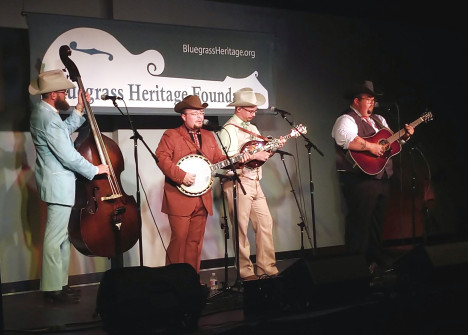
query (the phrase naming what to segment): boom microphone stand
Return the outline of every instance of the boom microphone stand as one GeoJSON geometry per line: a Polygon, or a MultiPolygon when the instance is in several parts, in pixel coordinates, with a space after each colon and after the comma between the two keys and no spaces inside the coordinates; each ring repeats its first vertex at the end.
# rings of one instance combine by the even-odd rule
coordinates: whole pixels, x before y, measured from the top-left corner
{"type": "Polygon", "coordinates": [[[220,178],[221,193],[222,197],[223,217],[223,221],[221,224],[221,228],[224,232],[224,241],[225,245],[224,254],[224,259],[225,263],[224,269],[225,275],[224,277],[225,279],[223,287],[223,290],[230,290],[230,286],[228,276],[228,260],[227,241],[229,238],[229,227],[228,223],[226,206],[225,202],[224,193],[224,179],[231,180],[233,179],[228,176],[221,174],[216,173],[215,176],[220,178]]]}
{"type": "MultiPolygon", "coordinates": [[[[289,155],[293,156],[291,154],[284,151],[278,150],[274,152],[280,154],[281,160],[283,164],[285,170],[291,187],[291,191],[293,195],[296,202],[297,207],[300,214],[301,222],[297,225],[300,227],[301,247],[300,249],[303,256],[304,256],[304,227],[307,227],[304,223],[304,216],[296,194],[293,185],[290,175],[284,160],[284,155],[289,155]]],[[[309,241],[310,243],[310,235],[308,235],[309,241]]]]}
{"type": "Polygon", "coordinates": [[[416,174],[415,159],[413,154],[414,152],[414,147],[410,149],[411,165],[411,172],[412,170],[411,179],[411,206],[412,238],[413,245],[415,244],[416,238],[416,184],[416,174]]]}
{"type": "Polygon", "coordinates": [[[235,230],[236,234],[235,233],[235,237],[236,269],[236,280],[233,287],[240,289],[242,285],[240,274],[239,245],[239,230],[237,212],[238,212],[237,207],[237,184],[238,182],[244,195],[246,194],[245,190],[241,182],[233,164],[232,169],[235,173],[233,177],[233,213],[235,230]]]}
{"type": "MultiPolygon", "coordinates": [[[[228,154],[227,149],[221,144],[222,149],[230,163],[229,167],[233,173],[233,176],[231,176],[233,184],[233,220],[235,231],[235,250],[236,258],[235,256],[236,262],[236,280],[233,287],[240,289],[242,285],[240,277],[239,251],[239,231],[237,213],[237,184],[238,182],[244,195],[246,194],[245,190],[236,171],[234,164],[230,158],[228,154]]],[[[214,131],[218,139],[219,143],[222,143],[220,139],[217,131],[214,131]]],[[[223,194],[223,200],[224,198],[224,192],[223,194]]]]}
{"type": "Polygon", "coordinates": [[[157,164],[158,159],[138,132],[134,126],[133,121],[127,109],[127,114],[125,115],[117,105],[116,99],[113,99],[113,104],[119,111],[123,116],[127,116],[130,126],[134,134],[129,138],[134,140],[134,155],[136,174],[136,185],[137,189],[136,194],[137,199],[136,199],[138,211],[138,217],[139,239],[139,244],[140,266],[143,266],[143,257],[142,234],[142,230],[141,207],[140,190],[139,183],[140,179],[139,172],[138,145],[138,140],[140,140],[154,159],[157,164]]]}
{"type": "Polygon", "coordinates": [[[0,273],[0,335],[3,335],[4,333],[4,324],[3,307],[3,296],[1,288],[2,283],[1,280],[1,270],[0,273]]]}
{"type": "MultiPolygon", "coordinates": [[[[321,156],[325,156],[302,132],[298,132],[306,142],[306,147],[308,151],[309,177],[310,183],[309,181],[311,201],[312,220],[313,240],[313,255],[316,256],[317,254],[316,230],[315,214],[314,201],[314,187],[312,175],[311,154],[311,148],[314,148],[321,156]]],[[[287,119],[286,112],[280,110],[276,110],[281,114],[282,118],[288,122],[291,127],[295,128],[292,122],[287,119]]],[[[307,226],[302,223],[301,229],[305,226],[306,230],[310,241],[310,235],[307,226]]]]}

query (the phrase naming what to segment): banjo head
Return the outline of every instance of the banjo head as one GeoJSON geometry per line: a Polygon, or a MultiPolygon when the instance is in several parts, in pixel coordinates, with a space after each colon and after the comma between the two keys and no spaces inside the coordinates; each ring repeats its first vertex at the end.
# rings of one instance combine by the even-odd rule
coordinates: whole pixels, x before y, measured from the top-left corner
{"type": "Polygon", "coordinates": [[[189,196],[198,196],[203,194],[207,192],[211,187],[213,183],[214,179],[212,175],[211,164],[207,158],[201,155],[192,154],[194,155],[188,155],[182,158],[178,161],[177,166],[181,169],[185,171],[196,175],[195,181],[192,185],[188,186],[182,184],[177,186],[178,190],[189,196]]]}

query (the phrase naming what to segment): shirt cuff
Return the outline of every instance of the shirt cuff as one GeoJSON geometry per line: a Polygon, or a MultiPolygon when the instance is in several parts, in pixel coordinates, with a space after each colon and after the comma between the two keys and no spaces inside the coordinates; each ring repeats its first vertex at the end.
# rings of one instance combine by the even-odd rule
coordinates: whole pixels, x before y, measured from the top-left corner
{"type": "Polygon", "coordinates": [[[78,115],[83,116],[83,111],[80,111],[75,108],[74,109],[74,110],[78,115]]]}

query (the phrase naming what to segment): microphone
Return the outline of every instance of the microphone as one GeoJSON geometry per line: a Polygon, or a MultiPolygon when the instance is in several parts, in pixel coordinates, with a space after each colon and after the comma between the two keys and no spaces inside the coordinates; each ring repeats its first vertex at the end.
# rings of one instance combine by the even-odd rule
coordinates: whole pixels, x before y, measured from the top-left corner
{"type": "Polygon", "coordinates": [[[291,113],[277,108],[273,106],[271,107],[270,108],[271,111],[276,113],[277,114],[281,114],[284,118],[284,115],[291,115],[291,113]]]}
{"type": "Polygon", "coordinates": [[[122,100],[122,98],[117,96],[113,96],[105,94],[102,94],[101,96],[101,100],[111,100],[115,102],[115,100],[122,100]]]}
{"type": "Polygon", "coordinates": [[[294,156],[290,153],[285,151],[280,150],[276,150],[276,153],[279,153],[282,157],[283,155],[290,156],[294,156]]]}
{"type": "Polygon", "coordinates": [[[390,111],[392,109],[393,103],[389,104],[381,105],[383,104],[380,104],[377,100],[374,104],[374,108],[381,109],[385,109],[383,110],[390,111]]]}
{"type": "Polygon", "coordinates": [[[224,126],[220,126],[213,122],[207,119],[204,119],[202,128],[203,128],[210,131],[218,131],[222,129],[223,127],[224,126]]]}

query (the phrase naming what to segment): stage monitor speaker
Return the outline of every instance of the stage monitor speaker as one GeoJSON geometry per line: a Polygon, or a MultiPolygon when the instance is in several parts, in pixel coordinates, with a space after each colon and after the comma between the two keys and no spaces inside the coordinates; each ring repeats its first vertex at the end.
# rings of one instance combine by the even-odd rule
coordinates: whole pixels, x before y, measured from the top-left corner
{"type": "Polygon", "coordinates": [[[340,255],[342,256],[325,257],[313,259],[297,259],[288,267],[275,277],[244,282],[244,311],[247,315],[262,312],[270,313],[299,312],[310,310],[319,307],[330,306],[357,298],[362,298],[370,293],[370,282],[371,278],[368,266],[363,256],[359,255],[340,255]]]}
{"type": "Polygon", "coordinates": [[[206,303],[206,298],[203,292],[198,275],[191,265],[183,263],[153,268],[144,266],[134,267],[114,268],[105,272],[99,286],[97,297],[97,313],[101,316],[105,329],[111,334],[131,334],[138,330],[142,332],[153,332],[159,330],[167,330],[183,332],[197,329],[199,316],[206,303]]]}
{"type": "Polygon", "coordinates": [[[394,267],[400,278],[400,284],[404,287],[405,285],[416,286],[421,284],[436,285],[448,283],[462,283],[468,281],[468,242],[456,242],[452,243],[424,246],[420,245],[415,247],[395,263],[394,267]]]}

